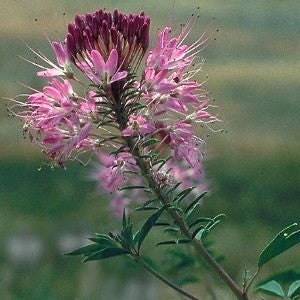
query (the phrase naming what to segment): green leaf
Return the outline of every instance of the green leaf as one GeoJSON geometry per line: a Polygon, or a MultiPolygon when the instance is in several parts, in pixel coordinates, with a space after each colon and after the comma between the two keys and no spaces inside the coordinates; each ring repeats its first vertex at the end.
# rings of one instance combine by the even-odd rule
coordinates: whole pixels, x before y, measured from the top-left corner
{"type": "Polygon", "coordinates": [[[141,147],[143,148],[149,146],[158,142],[158,140],[154,138],[150,138],[152,139],[147,139],[146,141],[142,142],[141,147]]]}
{"type": "Polygon", "coordinates": [[[193,200],[188,206],[185,211],[185,213],[187,213],[192,209],[193,209],[194,206],[202,199],[205,194],[207,194],[207,192],[203,192],[203,193],[193,200]]]}
{"type": "Polygon", "coordinates": [[[160,208],[157,206],[141,206],[143,207],[139,207],[134,210],[137,211],[144,211],[142,210],[146,211],[153,210],[157,210],[160,208]]]}
{"type": "Polygon", "coordinates": [[[96,243],[100,246],[101,246],[102,249],[108,247],[115,246],[115,242],[112,239],[108,238],[98,237],[94,237],[96,238],[89,238],[89,240],[96,243]]]}
{"type": "Polygon", "coordinates": [[[256,291],[264,292],[264,293],[268,294],[282,298],[284,298],[284,292],[280,284],[274,280],[267,283],[256,288],[256,291]]]}
{"type": "Polygon", "coordinates": [[[201,237],[205,237],[204,236],[207,232],[208,231],[204,228],[200,229],[197,233],[194,238],[200,240],[203,238],[201,237]]]}
{"type": "Polygon", "coordinates": [[[166,191],[166,195],[169,195],[173,193],[181,184],[181,182],[179,182],[177,183],[166,191]]]}
{"type": "Polygon", "coordinates": [[[66,255],[74,256],[77,255],[90,255],[95,252],[99,251],[103,248],[98,244],[91,244],[84,246],[73,251],[65,254],[66,255]]]}
{"type": "Polygon", "coordinates": [[[289,249],[295,245],[300,242],[300,230],[296,230],[297,226],[298,228],[298,223],[294,223],[283,230],[273,239],[261,253],[258,260],[258,267],[260,268],[266,263],[280,254],[289,249]]]}
{"type": "Polygon", "coordinates": [[[161,215],[163,211],[168,207],[166,206],[164,206],[161,208],[155,213],[149,217],[142,227],[140,231],[138,242],[138,251],[147,235],[154,225],[161,215]]]}
{"type": "Polygon", "coordinates": [[[294,282],[290,285],[288,292],[288,297],[292,298],[293,297],[297,295],[297,293],[300,293],[300,280],[298,280],[294,282]]]}
{"type": "Polygon", "coordinates": [[[200,223],[205,222],[209,222],[213,220],[214,219],[203,217],[199,218],[198,218],[190,222],[188,222],[188,226],[191,228],[194,226],[199,224],[200,223]]]}
{"type": "Polygon", "coordinates": [[[92,261],[97,260],[101,260],[112,257],[122,255],[129,254],[131,253],[127,250],[122,248],[114,247],[110,247],[94,253],[86,257],[83,261],[84,262],[92,261]]]}
{"type": "Polygon", "coordinates": [[[176,201],[178,205],[186,196],[187,196],[196,188],[194,187],[190,187],[182,191],[178,194],[174,200],[175,203],[176,201]]]}
{"type": "Polygon", "coordinates": [[[188,239],[177,239],[179,240],[164,241],[157,244],[157,246],[166,245],[170,245],[183,244],[190,243],[190,240],[188,239]]]}
{"type": "Polygon", "coordinates": [[[124,186],[120,188],[119,191],[129,190],[136,189],[143,189],[146,187],[142,186],[124,186]]]}

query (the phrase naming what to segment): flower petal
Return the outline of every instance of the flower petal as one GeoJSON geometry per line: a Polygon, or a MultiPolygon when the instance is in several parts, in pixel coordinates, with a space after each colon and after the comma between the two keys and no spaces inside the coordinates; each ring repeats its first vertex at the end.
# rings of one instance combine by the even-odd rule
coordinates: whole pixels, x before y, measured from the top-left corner
{"type": "Polygon", "coordinates": [[[113,49],[110,53],[110,54],[107,61],[105,65],[105,72],[106,70],[111,77],[114,73],[115,73],[117,69],[118,59],[118,53],[116,49],[113,49]]]}
{"type": "Polygon", "coordinates": [[[101,54],[96,50],[92,50],[90,55],[94,66],[101,76],[104,73],[105,69],[105,62],[101,54]]]}

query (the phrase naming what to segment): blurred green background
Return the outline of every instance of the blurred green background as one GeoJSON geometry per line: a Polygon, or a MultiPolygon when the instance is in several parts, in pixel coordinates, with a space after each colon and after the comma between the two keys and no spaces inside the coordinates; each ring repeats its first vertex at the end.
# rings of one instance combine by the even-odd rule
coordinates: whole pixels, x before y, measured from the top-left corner
{"type": "MultiPolygon", "coordinates": [[[[219,29],[216,41],[212,42],[201,55],[207,60],[202,79],[208,74],[210,78],[206,88],[211,91],[216,104],[220,107],[220,114],[226,125],[223,133],[211,134],[207,144],[207,159],[205,163],[211,192],[198,214],[212,216],[219,213],[226,213],[228,218],[213,234],[218,252],[225,255],[224,266],[240,284],[244,267],[254,271],[258,254],[270,238],[285,226],[299,220],[299,184],[300,174],[299,141],[300,49],[300,1],[258,0],[205,0],[199,1],[184,0],[175,2],[172,25],[177,28],[193,14],[199,14],[189,38],[193,42],[206,28],[219,29]]],[[[94,183],[89,180],[89,169],[73,162],[65,172],[59,169],[52,171],[47,167],[39,168],[45,160],[37,147],[22,139],[22,125],[17,119],[7,118],[3,99],[0,106],[0,246],[0,299],[181,299],[178,295],[124,259],[81,265],[78,259],[63,257],[62,253],[81,245],[89,234],[118,228],[118,222],[111,217],[109,209],[109,199],[104,198],[94,183]]],[[[35,49],[40,49],[49,57],[54,58],[44,33],[52,40],[62,40],[68,23],[76,13],[90,12],[104,7],[108,10],[118,9],[128,13],[144,10],[151,16],[153,38],[168,22],[171,15],[172,1],[135,1],[55,0],[49,1],[1,0],[0,8],[0,96],[11,97],[27,91],[15,81],[20,81],[36,88],[42,87],[44,81],[35,77],[36,68],[19,59],[18,54],[27,58],[34,57],[22,42],[25,41],[35,49]]],[[[290,268],[299,272],[299,254],[295,248],[268,265],[260,280],[267,274],[290,268]]],[[[202,291],[200,299],[210,299],[203,284],[208,277],[199,273],[200,283],[187,286],[190,291],[202,291]]],[[[234,299],[217,279],[215,292],[218,299],[234,299]]],[[[147,253],[159,264],[162,249],[148,247],[147,253]]],[[[149,245],[160,238],[159,230],[151,235],[149,245]]]]}

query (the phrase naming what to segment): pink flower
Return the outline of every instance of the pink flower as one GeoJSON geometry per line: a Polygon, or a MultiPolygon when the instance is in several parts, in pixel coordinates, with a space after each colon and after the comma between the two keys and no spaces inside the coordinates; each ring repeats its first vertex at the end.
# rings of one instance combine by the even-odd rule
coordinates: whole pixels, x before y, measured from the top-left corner
{"type": "Polygon", "coordinates": [[[32,139],[35,139],[38,144],[42,147],[45,153],[59,164],[62,165],[74,152],[78,153],[85,149],[89,149],[93,148],[93,141],[88,137],[91,129],[91,124],[88,120],[84,121],[81,117],[82,113],[78,104],[72,99],[76,96],[69,81],[65,80],[52,79],[51,85],[44,87],[43,92],[38,92],[33,94],[28,97],[28,102],[22,105],[28,109],[23,111],[18,115],[26,121],[26,130],[28,130],[32,139]]]}
{"type": "Polygon", "coordinates": [[[57,66],[45,57],[41,55],[38,55],[41,59],[48,63],[53,68],[49,68],[41,67],[45,70],[37,72],[37,75],[41,77],[49,77],[62,76],[66,76],[69,78],[73,78],[73,74],[71,70],[67,52],[66,51],[59,42],[52,42],[52,47],[56,55],[58,66],[57,66]]]}
{"type": "Polygon", "coordinates": [[[126,179],[124,173],[126,171],[137,171],[138,168],[134,159],[130,154],[122,152],[116,158],[110,155],[104,154],[99,154],[99,160],[104,167],[100,169],[99,174],[99,178],[101,186],[107,191],[116,191],[119,187],[125,183],[126,179]]]}
{"type": "Polygon", "coordinates": [[[87,71],[86,71],[95,83],[97,83],[103,81],[109,84],[125,78],[127,77],[128,73],[127,71],[118,71],[117,66],[118,68],[118,53],[116,49],[112,49],[108,58],[106,62],[104,60],[100,52],[96,50],[92,50],[90,56],[91,54],[91,60],[97,72],[97,74],[101,77],[100,81],[97,76],[95,77],[91,75],[92,74],[87,71]]]}
{"type": "Polygon", "coordinates": [[[122,131],[123,136],[133,136],[149,134],[155,130],[155,126],[149,123],[148,122],[144,117],[136,115],[131,115],[128,124],[127,122],[127,127],[126,129],[122,131]]]}

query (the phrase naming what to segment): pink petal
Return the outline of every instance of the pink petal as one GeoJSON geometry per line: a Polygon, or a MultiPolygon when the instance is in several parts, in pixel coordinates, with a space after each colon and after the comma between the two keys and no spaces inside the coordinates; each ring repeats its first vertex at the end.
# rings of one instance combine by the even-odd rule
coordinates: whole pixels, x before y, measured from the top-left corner
{"type": "Polygon", "coordinates": [[[111,77],[114,73],[115,73],[117,69],[118,59],[118,53],[116,49],[113,49],[110,53],[110,54],[107,61],[105,65],[105,72],[106,70],[111,77]]]}
{"type": "Polygon", "coordinates": [[[104,73],[105,69],[105,62],[101,54],[96,50],[92,50],[91,53],[91,57],[93,64],[94,65],[96,69],[99,73],[101,76],[104,73]]]}
{"type": "Polygon", "coordinates": [[[110,83],[112,83],[125,78],[127,77],[128,73],[127,71],[121,71],[123,72],[118,72],[113,75],[110,81],[110,83]]]}
{"type": "Polygon", "coordinates": [[[65,52],[61,44],[56,42],[52,42],[52,46],[55,52],[58,64],[63,67],[65,66],[68,60],[67,54],[65,52]]]}
{"type": "Polygon", "coordinates": [[[64,75],[64,72],[63,71],[59,69],[53,68],[54,69],[49,69],[37,72],[37,75],[40,77],[51,77],[64,75]]]}
{"type": "Polygon", "coordinates": [[[126,129],[122,131],[122,135],[126,137],[127,136],[132,136],[135,132],[131,127],[127,127],[126,129]]]}
{"type": "Polygon", "coordinates": [[[81,130],[78,136],[78,138],[77,142],[79,142],[87,138],[90,132],[92,125],[91,127],[91,123],[88,123],[84,125],[81,130]]]}

